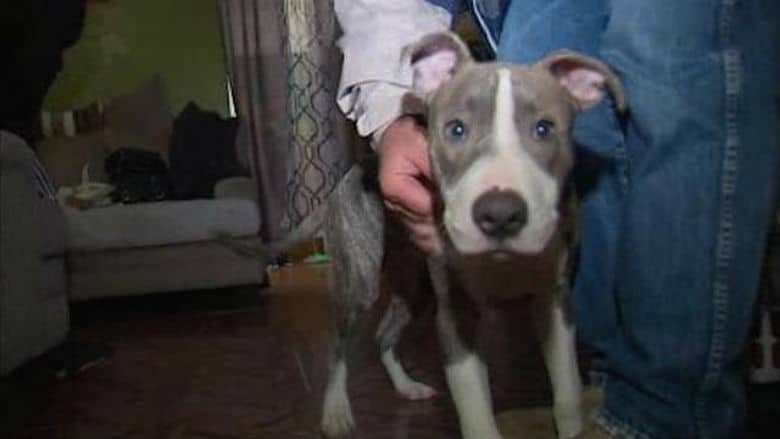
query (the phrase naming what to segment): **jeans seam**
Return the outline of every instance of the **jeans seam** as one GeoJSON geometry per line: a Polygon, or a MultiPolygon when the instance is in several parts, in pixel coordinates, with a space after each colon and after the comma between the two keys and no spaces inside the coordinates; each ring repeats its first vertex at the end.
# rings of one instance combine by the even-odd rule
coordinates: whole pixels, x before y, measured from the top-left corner
{"type": "MultiPolygon", "coordinates": [[[[615,148],[615,159],[617,167],[618,179],[620,186],[621,194],[626,195],[631,184],[631,174],[632,166],[625,141],[618,144],[615,148]]],[[[623,130],[625,128],[621,125],[619,129],[623,130]]]]}
{"type": "Polygon", "coordinates": [[[708,401],[705,392],[716,385],[722,373],[730,290],[730,272],[734,249],[735,215],[734,199],[739,163],[739,147],[741,142],[737,120],[742,84],[742,63],[739,52],[732,44],[732,15],[736,0],[722,0],[719,27],[722,48],[722,58],[724,81],[724,138],[720,188],[720,203],[718,215],[713,283],[712,287],[713,295],[712,323],[709,353],[705,366],[704,376],[694,408],[694,414],[697,436],[705,439],[714,438],[708,413],[708,401]]]}

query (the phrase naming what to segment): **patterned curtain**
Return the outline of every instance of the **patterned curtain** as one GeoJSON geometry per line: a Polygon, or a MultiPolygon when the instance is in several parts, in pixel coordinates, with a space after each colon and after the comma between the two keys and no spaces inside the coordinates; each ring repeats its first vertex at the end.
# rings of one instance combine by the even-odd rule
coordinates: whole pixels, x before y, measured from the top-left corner
{"type": "Polygon", "coordinates": [[[338,31],[332,1],[290,0],[219,0],[223,26],[228,70],[238,115],[241,121],[237,145],[238,152],[255,176],[263,226],[262,237],[268,240],[280,239],[324,200],[353,161],[352,152],[355,141],[352,128],[335,106],[335,95],[341,62],[339,50],[335,45],[338,31]]]}
{"type": "Polygon", "coordinates": [[[337,25],[332,1],[283,0],[282,18],[287,37],[283,38],[287,58],[288,102],[287,109],[291,131],[288,161],[287,204],[283,226],[291,229],[304,218],[325,199],[352,162],[352,146],[351,127],[335,105],[335,95],[338,83],[341,61],[340,52],[335,44],[337,36],[337,25]]]}

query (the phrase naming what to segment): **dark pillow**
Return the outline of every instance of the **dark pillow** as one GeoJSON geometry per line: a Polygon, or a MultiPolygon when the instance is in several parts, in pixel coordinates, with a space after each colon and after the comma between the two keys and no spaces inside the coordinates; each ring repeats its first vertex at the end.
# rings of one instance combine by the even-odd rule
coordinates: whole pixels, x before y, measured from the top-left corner
{"type": "Polygon", "coordinates": [[[174,197],[180,199],[213,198],[213,189],[217,181],[227,177],[248,175],[238,163],[235,150],[235,142],[238,125],[238,118],[222,118],[218,113],[201,110],[196,103],[190,102],[175,119],[169,150],[170,175],[174,197]]]}

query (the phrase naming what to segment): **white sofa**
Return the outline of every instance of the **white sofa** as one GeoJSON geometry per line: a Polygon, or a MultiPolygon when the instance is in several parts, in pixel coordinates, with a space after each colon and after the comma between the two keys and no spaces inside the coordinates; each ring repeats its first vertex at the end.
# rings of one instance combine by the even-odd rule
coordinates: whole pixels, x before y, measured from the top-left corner
{"type": "Polygon", "coordinates": [[[170,291],[203,289],[245,284],[258,284],[264,281],[265,269],[256,261],[237,256],[214,239],[214,232],[218,231],[236,238],[246,237],[250,239],[256,237],[260,224],[258,208],[253,196],[251,180],[242,178],[231,178],[217,184],[214,199],[171,201],[118,205],[82,210],[68,207],[64,209],[67,228],[67,254],[69,298],[75,300],[170,291]]]}

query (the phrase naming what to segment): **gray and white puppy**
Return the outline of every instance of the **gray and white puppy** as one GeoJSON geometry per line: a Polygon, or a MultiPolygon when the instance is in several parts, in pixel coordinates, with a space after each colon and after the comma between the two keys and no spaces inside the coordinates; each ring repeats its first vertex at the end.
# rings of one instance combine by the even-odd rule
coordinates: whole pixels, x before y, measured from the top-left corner
{"type": "MultiPolygon", "coordinates": [[[[478,349],[480,318],[485,308],[508,295],[488,287],[487,277],[494,278],[493,267],[504,267],[496,273],[517,273],[520,262],[531,255],[553,255],[558,263],[557,280],[539,287],[546,290],[533,296],[534,317],[554,395],[553,413],[559,438],[572,438],[582,429],[581,384],[577,366],[574,328],[568,308],[566,223],[562,218],[569,206],[567,181],[573,162],[571,131],[576,114],[600,102],[609,91],[619,111],[625,108],[624,94],[616,76],[603,63],[569,51],[557,52],[530,66],[474,62],[462,41],[452,33],[438,33],[426,37],[405,52],[414,72],[414,90],[404,97],[404,111],[421,116],[426,126],[432,171],[438,196],[437,213],[441,251],[427,258],[427,267],[437,306],[436,323],[444,353],[447,383],[459,416],[462,435],[465,439],[500,439],[494,416],[486,368],[478,349]]],[[[394,228],[387,220],[375,183],[375,170],[357,164],[345,176],[326,204],[285,241],[266,248],[264,253],[279,251],[324,226],[327,249],[334,261],[334,298],[337,320],[321,424],[324,435],[331,438],[348,436],[355,426],[347,392],[347,352],[359,315],[378,298],[382,262],[393,257],[385,252],[385,238],[394,228]]],[[[377,331],[382,361],[398,393],[409,399],[428,398],[435,393],[430,387],[409,377],[396,357],[395,346],[410,315],[405,285],[390,288],[395,293],[377,331]]],[[[511,294],[512,276],[499,282],[511,294]]],[[[248,254],[257,255],[257,249],[243,249],[248,254]]],[[[392,282],[397,271],[386,278],[392,282]]]]}

